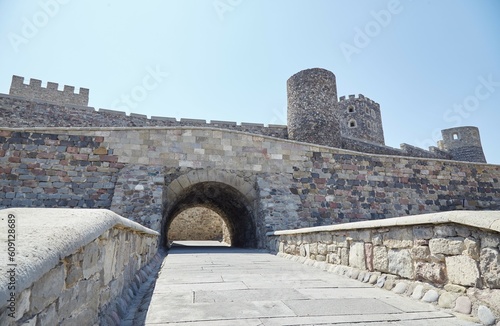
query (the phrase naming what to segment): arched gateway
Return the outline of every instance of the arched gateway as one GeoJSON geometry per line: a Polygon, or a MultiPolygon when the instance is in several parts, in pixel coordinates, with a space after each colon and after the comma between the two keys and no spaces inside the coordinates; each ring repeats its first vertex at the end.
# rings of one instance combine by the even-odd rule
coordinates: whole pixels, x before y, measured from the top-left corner
{"type": "Polygon", "coordinates": [[[232,246],[245,247],[259,247],[258,239],[264,231],[264,223],[258,220],[256,215],[256,202],[257,194],[255,188],[255,182],[254,177],[240,176],[235,172],[207,169],[199,169],[180,175],[171,174],[171,181],[165,185],[166,187],[163,193],[163,215],[161,228],[164,244],[168,243],[168,231],[172,222],[181,212],[194,207],[205,207],[217,213],[224,221],[229,231],[232,246]]]}

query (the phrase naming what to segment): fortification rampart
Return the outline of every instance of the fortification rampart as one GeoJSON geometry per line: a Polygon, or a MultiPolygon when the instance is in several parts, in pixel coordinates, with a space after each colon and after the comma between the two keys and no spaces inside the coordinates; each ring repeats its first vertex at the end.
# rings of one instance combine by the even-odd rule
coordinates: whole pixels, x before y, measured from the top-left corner
{"type": "Polygon", "coordinates": [[[174,118],[153,116],[149,118],[145,115],[133,113],[127,116],[126,112],[100,108],[96,110],[92,107],[52,103],[41,101],[33,101],[20,97],[0,94],[0,126],[11,127],[160,127],[183,126],[202,126],[241,131],[280,138],[288,138],[286,125],[271,125],[265,126],[264,124],[243,122],[239,124],[235,122],[211,120],[210,122],[200,119],[190,119],[182,118],[178,120],[174,118]]]}
{"type": "MultiPolygon", "coordinates": [[[[243,122],[239,124],[235,122],[213,120],[209,122],[199,119],[182,119],[178,120],[174,118],[154,116],[150,118],[144,115],[132,113],[128,115],[122,111],[103,109],[96,110],[92,107],[59,104],[40,101],[32,101],[10,95],[0,94],[0,125],[8,127],[72,127],[77,128],[86,127],[159,127],[191,126],[216,128],[239,131],[283,139],[288,139],[288,127],[283,125],[268,125],[243,122]]],[[[340,138],[341,142],[340,148],[366,153],[434,158],[451,159],[450,155],[443,151],[432,152],[421,149],[415,150],[406,146],[401,149],[398,149],[362,139],[344,136],[340,138]]]]}
{"type": "Polygon", "coordinates": [[[500,314],[500,212],[448,212],[373,221],[268,233],[270,249],[281,256],[370,284],[427,303],[432,303],[459,313],[474,316],[484,325],[493,325],[500,314]]]}
{"type": "Polygon", "coordinates": [[[64,85],[64,89],[62,91],[58,90],[59,85],[57,83],[49,82],[45,88],[41,86],[41,80],[31,78],[29,84],[24,84],[24,77],[17,76],[13,76],[9,93],[10,95],[19,96],[29,99],[39,100],[52,102],[85,106],[88,105],[89,97],[89,89],[83,88],[79,88],[79,93],[75,93],[75,87],[73,86],[64,85]]]}
{"type": "Polygon", "coordinates": [[[453,210],[491,210],[500,208],[500,166],[443,160],[366,154],[241,132],[202,127],[124,128],[45,128],[3,129],[0,133],[0,188],[0,207],[96,207],[109,208],[154,230],[161,231],[163,189],[175,181],[176,177],[194,171],[240,171],[244,178],[253,177],[252,186],[259,192],[255,202],[256,213],[268,230],[276,230],[453,210]]]}
{"type": "MultiPolygon", "coordinates": [[[[156,266],[159,241],[159,234],[140,225],[106,210],[84,210],[62,209],[17,208],[0,210],[1,218],[16,225],[15,250],[13,274],[8,274],[4,269],[0,276],[0,325],[55,325],[59,324],[72,325],[118,325],[126,316],[128,308],[141,286],[152,273],[152,267],[156,266]],[[14,285],[15,289],[7,287],[14,285]]],[[[8,256],[4,255],[0,258],[2,268],[13,264],[7,261],[8,256]]]]}
{"type": "MultiPolygon", "coordinates": [[[[154,116],[148,119],[147,115],[103,109],[96,111],[91,107],[87,107],[88,97],[86,101],[69,100],[73,88],[69,87],[61,95],[56,83],[48,83],[47,88],[41,88],[39,80],[31,80],[30,85],[23,85],[23,77],[13,76],[10,96],[0,94],[0,124],[11,127],[40,126],[96,127],[181,126],[206,126],[247,132],[285,139],[290,139],[327,146],[370,153],[448,159],[477,162],[486,162],[482,148],[477,127],[463,127],[443,131],[443,140],[439,144],[439,149],[433,146],[426,151],[404,143],[400,149],[392,149],[385,145],[380,105],[362,94],[345,96],[337,100],[336,76],[326,69],[314,68],[301,71],[289,78],[287,82],[288,100],[288,117],[287,126],[277,125],[270,125],[266,127],[262,124],[221,121],[207,121],[198,119],[179,119],[154,116]]],[[[85,90],[80,92],[85,95],[85,90]]]]}

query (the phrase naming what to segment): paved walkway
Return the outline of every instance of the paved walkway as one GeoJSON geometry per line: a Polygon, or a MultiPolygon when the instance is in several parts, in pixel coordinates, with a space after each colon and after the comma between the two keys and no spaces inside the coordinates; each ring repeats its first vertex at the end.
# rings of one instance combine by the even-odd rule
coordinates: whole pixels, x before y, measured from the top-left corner
{"type": "Polygon", "coordinates": [[[443,326],[476,325],[456,318],[452,314],[437,309],[430,304],[425,304],[361,282],[339,276],[291,261],[257,250],[239,249],[223,247],[193,247],[185,246],[172,248],[165,260],[157,280],[146,317],[146,325],[219,326],[332,325],[395,325],[414,326],[437,325],[443,326]]]}

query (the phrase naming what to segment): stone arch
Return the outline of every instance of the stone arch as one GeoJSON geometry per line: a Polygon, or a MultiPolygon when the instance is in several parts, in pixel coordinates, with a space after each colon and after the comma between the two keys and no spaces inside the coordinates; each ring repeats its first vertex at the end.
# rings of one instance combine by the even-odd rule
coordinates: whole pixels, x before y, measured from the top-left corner
{"type": "Polygon", "coordinates": [[[177,215],[187,209],[194,207],[206,207],[217,213],[224,221],[231,235],[232,245],[239,247],[259,247],[258,239],[263,235],[263,225],[257,221],[256,207],[257,193],[255,186],[255,179],[239,176],[232,172],[220,170],[204,169],[190,171],[176,178],[166,186],[163,197],[164,204],[162,223],[162,233],[163,243],[168,244],[168,232],[170,225],[177,215]]]}

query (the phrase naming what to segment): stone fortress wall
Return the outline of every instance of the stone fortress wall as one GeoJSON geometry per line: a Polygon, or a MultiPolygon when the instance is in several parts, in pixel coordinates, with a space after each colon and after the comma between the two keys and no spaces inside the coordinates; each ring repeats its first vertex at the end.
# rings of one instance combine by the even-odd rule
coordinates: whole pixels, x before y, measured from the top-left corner
{"type": "MultiPolygon", "coordinates": [[[[165,189],[192,170],[223,170],[236,175],[240,171],[255,190],[251,224],[257,227],[257,236],[246,235],[261,244],[266,231],[322,225],[459,209],[491,210],[500,208],[500,167],[482,164],[480,141],[477,129],[465,127],[444,131],[444,140],[430,151],[404,144],[401,149],[384,146],[379,104],[362,96],[337,99],[334,73],[321,69],[310,69],[292,76],[288,82],[289,104],[289,126],[263,125],[200,120],[147,117],[139,115],[67,104],[50,103],[43,99],[28,99],[11,95],[0,95],[0,207],[62,207],[107,208],[155,230],[163,232],[165,189]],[[341,129],[356,119],[354,127],[371,126],[373,133],[363,129],[349,134],[341,129]],[[450,159],[461,159],[478,163],[461,163],[450,159]],[[330,147],[314,145],[323,143],[330,147]],[[321,132],[309,133],[313,129],[321,132]]],[[[225,182],[218,179],[208,181],[225,182]]],[[[175,206],[175,196],[171,200],[175,206]]]]}
{"type": "Polygon", "coordinates": [[[46,88],[41,87],[41,80],[31,78],[29,84],[24,84],[24,77],[17,76],[13,76],[9,94],[29,99],[33,99],[44,100],[50,102],[55,102],[59,103],[86,106],[88,105],[89,93],[89,89],[84,88],[80,88],[79,93],[75,93],[75,86],[64,85],[63,91],[58,90],[59,85],[56,83],[48,82],[46,88]]]}
{"type": "MultiPolygon", "coordinates": [[[[246,133],[211,128],[179,127],[160,128],[27,128],[23,130],[3,128],[0,135],[0,188],[0,207],[61,207],[106,208],[160,232],[164,200],[174,205],[177,197],[164,199],[165,189],[173,184],[179,184],[176,195],[201,182],[199,176],[181,185],[176,180],[194,171],[223,171],[236,176],[240,170],[251,187],[256,191],[254,213],[255,225],[264,224],[260,232],[349,222],[461,209],[474,210],[492,210],[500,208],[500,166],[477,163],[366,154],[246,133]]],[[[226,182],[215,177],[206,181],[226,182]]]]}
{"type": "Polygon", "coordinates": [[[74,87],[65,86],[65,91],[57,91],[57,84],[49,82],[47,88],[41,88],[39,80],[31,79],[30,85],[23,85],[23,77],[13,76],[12,83],[9,95],[0,94],[0,123],[5,126],[14,127],[144,127],[177,126],[212,127],[247,132],[284,139],[288,139],[367,153],[402,156],[445,159],[486,163],[480,140],[479,131],[476,127],[460,127],[442,130],[443,140],[427,150],[403,143],[399,149],[385,145],[380,105],[362,94],[337,97],[336,76],[332,73],[324,69],[315,68],[302,71],[291,77],[287,82],[288,102],[288,125],[267,125],[256,123],[240,123],[226,121],[190,119],[153,116],[149,118],[145,115],[105,109],[96,110],[92,107],[88,107],[88,89],[80,89],[80,95],[73,94],[74,87]]]}

